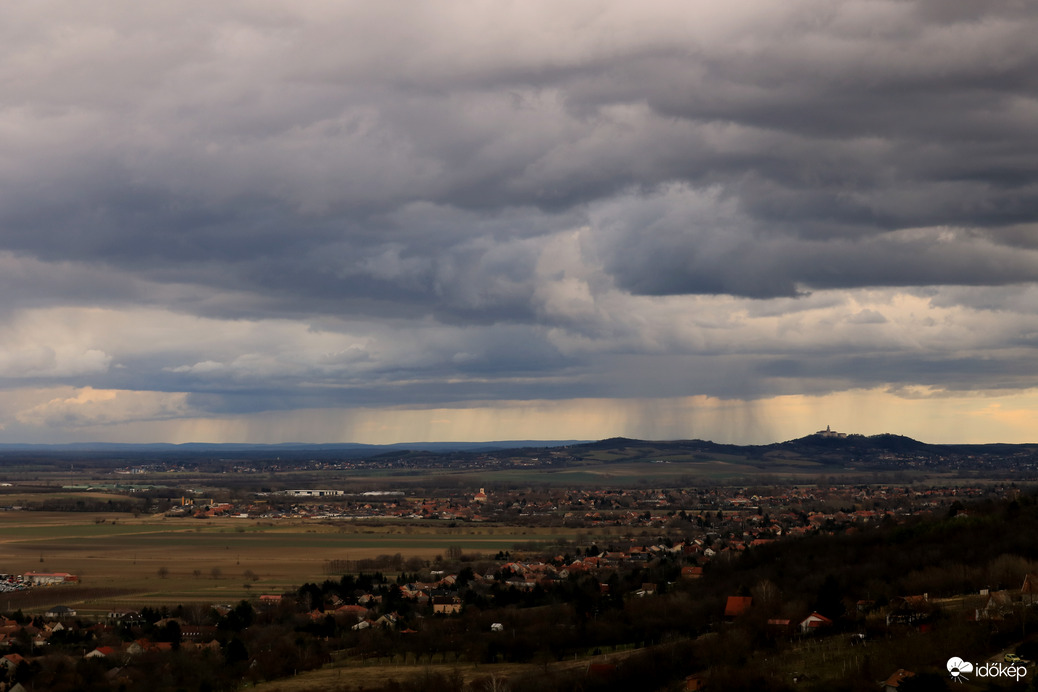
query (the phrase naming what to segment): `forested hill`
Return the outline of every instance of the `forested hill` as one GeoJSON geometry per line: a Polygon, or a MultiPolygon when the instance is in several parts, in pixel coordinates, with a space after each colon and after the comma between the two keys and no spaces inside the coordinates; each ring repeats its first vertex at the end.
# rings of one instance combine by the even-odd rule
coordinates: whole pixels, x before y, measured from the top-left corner
{"type": "Polygon", "coordinates": [[[706,462],[712,460],[749,464],[761,469],[793,464],[811,463],[834,469],[843,467],[866,468],[888,468],[921,467],[958,469],[967,468],[1012,467],[1022,469],[1038,467],[1038,444],[929,444],[904,436],[892,434],[871,435],[845,434],[827,431],[783,442],[764,445],[744,445],[722,444],[704,440],[649,441],[622,438],[613,438],[566,448],[571,457],[587,461],[612,462],[706,462]]]}
{"type": "Polygon", "coordinates": [[[855,434],[817,433],[788,441],[763,445],[747,445],[725,444],[702,440],[648,441],[619,437],[573,446],[587,450],[646,449],[667,449],[753,456],[782,451],[809,454],[822,454],[839,453],[851,455],[866,453],[895,453],[942,454],[954,451],[981,454],[996,451],[1001,454],[1013,449],[1038,449],[1038,445],[937,445],[924,443],[905,436],[890,434],[867,436],[855,434]]]}

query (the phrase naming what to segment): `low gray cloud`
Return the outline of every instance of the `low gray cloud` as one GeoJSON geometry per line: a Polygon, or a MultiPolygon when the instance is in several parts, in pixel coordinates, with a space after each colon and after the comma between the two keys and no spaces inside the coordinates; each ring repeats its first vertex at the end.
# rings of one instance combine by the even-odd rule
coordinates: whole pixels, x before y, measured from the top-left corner
{"type": "Polygon", "coordinates": [[[1002,348],[1033,348],[1033,285],[1038,276],[1038,140],[1032,135],[1038,111],[1038,10],[1015,2],[815,0],[727,5],[659,1],[646,3],[526,4],[488,8],[458,1],[400,11],[363,2],[298,7],[276,2],[185,3],[169,9],[128,3],[25,5],[0,33],[6,52],[0,67],[0,275],[9,364],[32,358],[31,340],[56,337],[57,328],[21,319],[27,310],[96,309],[113,336],[83,321],[75,352],[94,365],[52,367],[53,382],[137,390],[191,393],[198,407],[216,411],[503,399],[699,394],[753,396],[902,381],[960,389],[992,380],[1032,383],[1031,367],[1002,348]],[[108,312],[141,311],[158,325],[164,310],[204,336],[192,343],[128,328],[108,312]],[[928,330],[957,335],[978,326],[992,338],[969,355],[946,353],[928,330]],[[846,355],[848,345],[876,340],[895,353],[846,355]],[[897,291],[912,297],[915,313],[903,311],[897,291]],[[247,336],[228,326],[256,325],[247,336]]]}

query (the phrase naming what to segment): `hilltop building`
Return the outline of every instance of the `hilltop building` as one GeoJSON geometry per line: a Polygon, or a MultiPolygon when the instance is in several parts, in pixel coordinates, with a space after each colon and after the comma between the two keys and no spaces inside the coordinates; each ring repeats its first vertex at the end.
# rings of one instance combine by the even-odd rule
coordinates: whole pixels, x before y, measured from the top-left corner
{"type": "Polygon", "coordinates": [[[848,433],[843,433],[832,431],[829,425],[827,425],[826,429],[815,433],[818,436],[829,438],[846,438],[848,433]]]}

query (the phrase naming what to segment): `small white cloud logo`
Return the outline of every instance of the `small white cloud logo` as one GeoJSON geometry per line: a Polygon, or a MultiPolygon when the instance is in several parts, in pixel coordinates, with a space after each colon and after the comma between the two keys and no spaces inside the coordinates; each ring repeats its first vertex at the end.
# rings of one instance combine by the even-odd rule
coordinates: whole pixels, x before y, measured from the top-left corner
{"type": "Polygon", "coordinates": [[[947,663],[947,668],[952,678],[960,682],[966,678],[963,673],[973,673],[974,667],[972,663],[965,661],[958,657],[951,657],[947,663]]]}

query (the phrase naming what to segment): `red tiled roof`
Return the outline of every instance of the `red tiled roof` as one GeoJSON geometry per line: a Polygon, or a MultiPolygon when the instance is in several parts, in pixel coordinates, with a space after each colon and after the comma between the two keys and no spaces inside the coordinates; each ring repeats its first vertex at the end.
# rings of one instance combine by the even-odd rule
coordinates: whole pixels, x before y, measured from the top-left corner
{"type": "Polygon", "coordinates": [[[736,617],[747,611],[752,602],[752,597],[729,596],[727,600],[724,615],[727,617],[736,617]]]}

